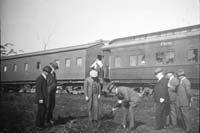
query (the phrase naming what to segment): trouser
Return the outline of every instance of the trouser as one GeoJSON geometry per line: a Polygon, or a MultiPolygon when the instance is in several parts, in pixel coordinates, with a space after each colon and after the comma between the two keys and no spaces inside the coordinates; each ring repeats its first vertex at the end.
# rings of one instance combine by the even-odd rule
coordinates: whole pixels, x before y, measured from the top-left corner
{"type": "Polygon", "coordinates": [[[171,124],[175,126],[177,125],[177,116],[176,112],[178,112],[176,110],[177,108],[175,103],[173,102],[171,103],[170,104],[170,111],[168,116],[167,117],[167,124],[171,124]]]}
{"type": "Polygon", "coordinates": [[[50,120],[53,120],[53,112],[55,105],[55,94],[53,95],[54,94],[50,94],[48,107],[47,108],[47,122],[50,122],[50,120]]]}
{"type": "Polygon", "coordinates": [[[36,124],[35,122],[36,126],[44,126],[45,120],[46,109],[46,105],[44,104],[38,104],[38,108],[36,116],[36,124]]]}
{"type": "Polygon", "coordinates": [[[123,107],[125,106],[122,107],[123,111],[122,125],[126,125],[127,119],[129,114],[130,122],[129,127],[132,128],[134,127],[134,119],[135,115],[134,114],[134,110],[135,106],[133,105],[128,106],[130,107],[123,107]]]}
{"type": "Polygon", "coordinates": [[[166,118],[169,113],[170,107],[169,108],[169,103],[164,103],[166,102],[162,103],[156,103],[156,109],[155,113],[157,114],[155,114],[156,120],[156,128],[158,129],[162,129],[166,124],[166,118]]]}
{"type": "Polygon", "coordinates": [[[190,119],[189,108],[189,106],[181,106],[183,107],[179,107],[179,111],[181,114],[182,119],[181,117],[181,119],[185,128],[187,132],[189,132],[191,124],[190,126],[190,121],[191,123],[190,119]]]}

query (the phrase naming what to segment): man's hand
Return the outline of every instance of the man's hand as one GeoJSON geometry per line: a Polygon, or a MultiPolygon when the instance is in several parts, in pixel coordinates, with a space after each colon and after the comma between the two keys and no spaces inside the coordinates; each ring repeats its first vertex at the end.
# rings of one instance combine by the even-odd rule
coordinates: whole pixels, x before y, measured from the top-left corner
{"type": "Polygon", "coordinates": [[[88,95],[87,97],[86,95],[85,100],[88,101],[89,99],[88,95]]]}
{"type": "Polygon", "coordinates": [[[41,104],[44,102],[43,99],[40,99],[39,102],[41,104]]]}
{"type": "Polygon", "coordinates": [[[160,98],[160,103],[162,103],[166,100],[164,98],[160,98]]]}
{"type": "Polygon", "coordinates": [[[112,108],[112,112],[113,112],[118,109],[116,108],[112,108]]]}
{"type": "Polygon", "coordinates": [[[98,95],[98,99],[100,99],[101,95],[98,95]]]}
{"type": "Polygon", "coordinates": [[[122,100],[118,100],[118,104],[122,104],[122,100]]]}

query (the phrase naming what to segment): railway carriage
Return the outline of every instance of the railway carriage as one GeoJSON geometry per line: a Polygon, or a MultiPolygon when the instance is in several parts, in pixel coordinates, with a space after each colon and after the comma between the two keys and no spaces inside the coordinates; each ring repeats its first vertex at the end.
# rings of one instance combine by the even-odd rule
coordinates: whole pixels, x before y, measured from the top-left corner
{"type": "Polygon", "coordinates": [[[158,32],[151,33],[128,37],[115,39],[110,41],[108,45],[103,46],[103,49],[105,57],[105,76],[110,79],[117,83],[121,83],[130,84],[138,86],[143,86],[153,84],[157,81],[156,80],[154,74],[154,70],[158,67],[162,68],[166,71],[171,71],[175,72],[179,69],[184,69],[187,76],[192,82],[193,88],[199,87],[199,72],[200,62],[199,64],[200,56],[200,25],[191,26],[175,29],[158,32]]]}
{"type": "Polygon", "coordinates": [[[1,59],[1,84],[4,85],[11,85],[9,84],[20,85],[29,84],[34,85],[36,77],[40,74],[43,67],[53,61],[57,62],[60,68],[56,71],[57,75],[57,79],[59,84],[67,85],[72,84],[81,84],[87,75],[90,68],[89,66],[94,62],[98,54],[102,54],[101,46],[102,48],[103,43],[100,41],[97,42],[75,46],[63,48],[48,50],[30,53],[18,55],[3,57],[1,59]]]}

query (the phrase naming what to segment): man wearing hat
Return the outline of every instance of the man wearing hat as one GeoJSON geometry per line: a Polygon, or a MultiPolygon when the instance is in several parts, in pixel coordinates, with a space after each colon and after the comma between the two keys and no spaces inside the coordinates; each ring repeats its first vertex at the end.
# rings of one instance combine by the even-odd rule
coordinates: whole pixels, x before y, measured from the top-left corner
{"type": "Polygon", "coordinates": [[[168,85],[168,79],[165,77],[164,72],[162,68],[157,68],[155,71],[155,75],[158,80],[156,86],[155,84],[154,93],[154,98],[156,105],[155,115],[156,119],[156,128],[154,129],[158,130],[161,130],[166,124],[166,118],[169,113],[170,108],[169,107],[169,102],[168,85]]]}
{"type": "Polygon", "coordinates": [[[36,123],[35,123],[38,128],[44,128],[45,118],[46,111],[47,107],[47,103],[48,99],[47,100],[48,95],[47,84],[47,77],[50,73],[51,72],[51,68],[49,66],[45,66],[43,69],[43,71],[40,76],[36,79],[36,91],[35,102],[38,106],[38,108],[36,116],[36,123]]]}
{"type": "Polygon", "coordinates": [[[50,125],[54,124],[53,117],[53,112],[55,105],[56,88],[57,86],[56,75],[55,70],[59,69],[58,68],[58,64],[54,61],[55,62],[51,62],[49,65],[49,66],[51,69],[51,71],[47,79],[48,96],[47,112],[47,121],[46,121],[48,125],[50,125]]]}
{"type": "Polygon", "coordinates": [[[170,112],[167,118],[167,124],[171,124],[173,126],[177,126],[177,120],[176,107],[177,109],[176,104],[177,92],[177,88],[179,84],[179,80],[175,76],[173,72],[168,72],[166,75],[167,78],[169,79],[168,84],[168,90],[170,101],[170,112]]]}
{"type": "Polygon", "coordinates": [[[95,70],[91,70],[89,74],[91,75],[89,77],[85,79],[84,84],[84,90],[85,98],[88,103],[88,105],[89,119],[90,123],[95,122],[95,125],[96,123],[98,128],[100,126],[99,115],[99,100],[101,96],[101,89],[98,77],[98,72],[95,70]]]}
{"type": "Polygon", "coordinates": [[[178,86],[177,93],[177,104],[179,113],[182,115],[182,118],[181,118],[186,129],[186,132],[189,132],[190,128],[190,117],[189,110],[191,102],[193,101],[191,91],[191,85],[190,81],[186,78],[184,70],[180,69],[179,71],[178,69],[177,75],[180,81],[179,88],[178,86]]]}

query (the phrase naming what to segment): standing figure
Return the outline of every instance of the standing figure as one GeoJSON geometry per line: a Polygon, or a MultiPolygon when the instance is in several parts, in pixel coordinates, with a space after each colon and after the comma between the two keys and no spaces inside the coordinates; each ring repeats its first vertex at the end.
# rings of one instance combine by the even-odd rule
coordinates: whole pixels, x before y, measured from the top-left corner
{"type": "Polygon", "coordinates": [[[156,128],[154,129],[158,130],[161,130],[166,124],[166,118],[169,113],[170,109],[169,105],[169,101],[168,84],[168,79],[164,76],[164,72],[161,68],[157,68],[155,71],[155,75],[158,80],[156,86],[155,84],[154,93],[154,99],[156,104],[155,108],[156,107],[155,111],[156,123],[156,128]]]}
{"type": "Polygon", "coordinates": [[[167,75],[166,75],[169,80],[168,83],[168,90],[170,101],[170,112],[168,116],[167,122],[168,124],[172,124],[174,126],[178,125],[177,124],[177,116],[176,111],[177,107],[176,104],[177,92],[177,88],[179,84],[179,81],[172,72],[168,72],[167,75]]]}
{"type": "Polygon", "coordinates": [[[123,86],[119,86],[121,87],[115,87],[113,88],[116,95],[118,99],[118,103],[113,109],[112,107],[112,111],[115,111],[117,108],[122,107],[123,109],[122,126],[124,128],[125,128],[128,126],[126,125],[127,121],[129,115],[130,120],[129,129],[132,130],[133,130],[134,126],[134,121],[135,115],[134,111],[136,107],[136,106],[140,100],[140,99],[143,95],[145,90],[144,89],[142,93],[140,93],[133,90],[135,89],[123,86]]]}
{"type": "Polygon", "coordinates": [[[43,71],[40,76],[36,79],[36,90],[35,103],[38,105],[36,117],[36,127],[40,128],[44,128],[45,118],[47,106],[48,97],[47,82],[47,77],[51,70],[51,69],[49,66],[45,66],[43,69],[43,71]]]}
{"type": "Polygon", "coordinates": [[[94,62],[90,67],[92,69],[96,70],[98,73],[98,77],[100,81],[101,86],[101,90],[103,86],[103,81],[104,73],[103,68],[103,64],[102,60],[103,56],[101,55],[97,55],[97,58],[94,62]]]}
{"type": "Polygon", "coordinates": [[[54,124],[53,117],[53,111],[55,107],[55,103],[56,91],[57,83],[56,79],[56,75],[55,70],[58,69],[58,64],[55,62],[51,62],[49,66],[51,69],[51,71],[47,79],[48,96],[47,112],[47,123],[48,125],[52,125],[54,124]]]}
{"type": "Polygon", "coordinates": [[[101,90],[99,81],[98,76],[98,72],[94,70],[92,70],[90,71],[90,75],[84,82],[84,86],[85,98],[88,103],[89,120],[91,124],[94,121],[95,122],[99,125],[96,126],[100,126],[99,115],[99,100],[101,96],[101,90]]]}
{"type": "Polygon", "coordinates": [[[186,132],[189,132],[190,128],[190,117],[189,110],[192,100],[191,88],[191,84],[189,80],[186,77],[184,71],[180,69],[179,71],[178,69],[177,75],[180,81],[180,83],[177,90],[177,102],[178,110],[182,117],[181,119],[183,122],[186,129],[186,132]]]}

